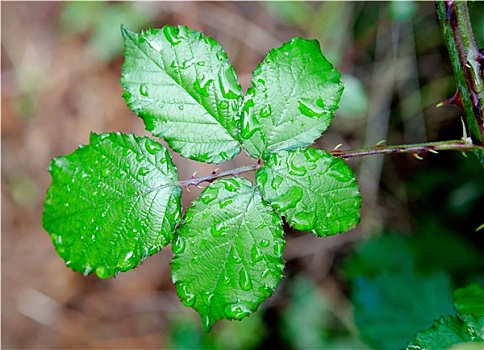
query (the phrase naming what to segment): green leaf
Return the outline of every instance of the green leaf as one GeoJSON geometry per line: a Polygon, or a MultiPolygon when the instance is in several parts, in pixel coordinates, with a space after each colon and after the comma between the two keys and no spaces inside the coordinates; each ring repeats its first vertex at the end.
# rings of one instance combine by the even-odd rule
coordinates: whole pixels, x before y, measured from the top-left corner
{"type": "Polygon", "coordinates": [[[361,200],[355,176],[349,168],[341,158],[336,158],[326,152],[312,148],[303,150],[283,151],[272,155],[256,173],[256,182],[265,200],[269,202],[287,221],[293,228],[314,233],[320,236],[327,236],[346,231],[358,224],[361,204],[361,200]]]}
{"type": "Polygon", "coordinates": [[[326,130],[332,119],[342,93],[343,87],[340,81],[340,75],[326,59],[322,54],[317,41],[294,38],[279,48],[271,50],[254,72],[251,86],[248,90],[244,100],[241,118],[241,136],[243,140],[243,145],[251,156],[255,158],[263,157],[265,160],[271,153],[309,146],[326,130]]]}
{"type": "Polygon", "coordinates": [[[442,317],[435,321],[432,327],[424,331],[418,333],[413,341],[405,348],[410,350],[430,349],[446,349],[456,344],[465,343],[459,348],[476,349],[482,349],[482,344],[484,341],[484,318],[471,315],[467,315],[462,317],[456,316],[450,316],[442,317]],[[467,343],[472,341],[473,347],[465,347],[467,343]]]}
{"type": "Polygon", "coordinates": [[[136,34],[123,27],[122,32],[125,44],[125,59],[121,81],[128,106],[144,120],[146,128],[156,136],[164,138],[172,149],[184,156],[200,161],[219,163],[232,158],[240,152],[238,112],[242,98],[241,88],[234,71],[222,47],[212,39],[186,27],[165,26],[161,29],[152,29],[136,34]]]}
{"type": "Polygon", "coordinates": [[[100,278],[106,278],[135,267],[145,258],[159,251],[172,240],[175,227],[181,218],[181,189],[177,184],[178,173],[166,149],[160,144],[148,138],[118,133],[100,134],[91,134],[90,145],[81,146],[71,154],[53,159],[49,169],[52,177],[52,181],[45,201],[42,222],[44,227],[49,233],[58,253],[74,271],[82,272],[86,275],[95,272],[100,278]]]}
{"type": "Polygon", "coordinates": [[[458,289],[454,294],[455,301],[454,303],[456,311],[461,315],[471,314],[480,317],[484,317],[484,287],[474,284],[469,286],[465,288],[458,289]]]}
{"type": "Polygon", "coordinates": [[[172,268],[172,277],[183,304],[194,308],[201,315],[203,328],[208,332],[215,322],[224,318],[241,320],[257,309],[260,303],[272,294],[283,274],[284,263],[282,257],[285,242],[283,238],[282,220],[262,199],[258,190],[245,178],[230,178],[216,181],[209,185],[187,211],[183,224],[178,228],[172,248],[175,254],[171,264],[172,268]]]}

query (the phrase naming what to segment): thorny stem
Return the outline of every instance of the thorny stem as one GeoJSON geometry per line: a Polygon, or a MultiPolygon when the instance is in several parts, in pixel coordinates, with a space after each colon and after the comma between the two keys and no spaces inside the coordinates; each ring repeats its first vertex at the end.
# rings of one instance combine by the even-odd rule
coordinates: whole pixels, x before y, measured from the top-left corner
{"type": "Polygon", "coordinates": [[[372,147],[349,150],[342,150],[336,149],[330,152],[333,156],[345,159],[349,158],[369,155],[384,154],[407,153],[412,153],[415,157],[420,159],[419,153],[424,152],[428,152],[437,153],[438,151],[451,150],[455,150],[463,152],[472,150],[483,149],[481,146],[474,145],[467,140],[452,140],[450,141],[434,142],[405,145],[394,145],[388,146],[379,144],[372,147]]]}
{"type": "Polygon", "coordinates": [[[479,145],[484,145],[484,118],[483,114],[484,104],[484,74],[483,70],[484,62],[484,51],[478,49],[473,35],[466,1],[439,1],[436,1],[437,12],[446,44],[448,49],[450,58],[456,79],[457,91],[454,96],[438,105],[454,104],[459,107],[466,115],[466,120],[473,142],[479,145]]]}
{"type": "MultiPolygon", "coordinates": [[[[452,140],[450,141],[434,142],[406,145],[396,145],[390,146],[379,144],[373,147],[348,150],[343,150],[335,149],[330,152],[333,156],[345,159],[369,155],[384,154],[407,153],[413,154],[416,158],[421,159],[418,153],[427,152],[437,153],[438,151],[453,150],[464,152],[479,149],[484,151],[483,147],[473,144],[468,140],[452,140]]],[[[195,173],[189,180],[178,181],[179,185],[187,188],[190,186],[200,186],[201,183],[206,182],[210,183],[219,178],[231,176],[238,176],[243,173],[259,169],[262,165],[260,160],[256,160],[253,164],[233,169],[218,173],[215,170],[211,175],[200,177],[195,177],[195,173]]]]}
{"type": "Polygon", "coordinates": [[[245,172],[254,171],[261,167],[261,163],[257,161],[254,164],[241,167],[218,173],[215,171],[211,174],[207,176],[199,177],[192,176],[189,180],[179,181],[178,183],[179,185],[187,188],[192,185],[198,187],[201,183],[206,182],[210,183],[214,181],[219,178],[230,176],[237,176],[245,172]]]}

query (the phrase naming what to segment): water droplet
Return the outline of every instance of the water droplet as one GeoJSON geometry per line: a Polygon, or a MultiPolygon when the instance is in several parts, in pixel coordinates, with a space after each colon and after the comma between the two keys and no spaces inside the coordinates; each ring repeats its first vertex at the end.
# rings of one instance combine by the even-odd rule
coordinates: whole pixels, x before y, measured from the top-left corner
{"type": "MultiPolygon", "coordinates": [[[[154,50],[159,52],[163,50],[163,44],[161,40],[160,40],[156,37],[151,37],[147,39],[147,42],[154,50]]],[[[156,33],[151,33],[154,34],[156,33]]]]}
{"type": "Polygon", "coordinates": [[[184,252],[186,247],[186,241],[182,236],[178,235],[172,245],[172,249],[175,254],[180,254],[184,252]]]}
{"type": "Polygon", "coordinates": [[[314,226],[316,218],[316,215],[314,211],[309,211],[311,212],[299,212],[295,214],[291,221],[294,227],[295,228],[302,231],[314,229],[314,226]]]}
{"type": "Polygon", "coordinates": [[[267,298],[272,295],[273,291],[273,290],[268,284],[264,284],[258,288],[258,292],[265,298],[267,298]]]}
{"type": "Polygon", "coordinates": [[[98,266],[96,269],[96,275],[97,275],[102,278],[107,278],[111,276],[110,269],[108,266],[98,266]]]}
{"type": "Polygon", "coordinates": [[[202,294],[202,300],[204,301],[205,305],[209,306],[211,305],[213,301],[213,296],[214,298],[215,294],[207,291],[202,294]]]}
{"type": "Polygon", "coordinates": [[[224,61],[222,60],[226,59],[226,54],[222,51],[220,51],[216,53],[216,58],[220,61],[224,61]]]}
{"type": "Polygon", "coordinates": [[[226,66],[221,69],[219,77],[219,83],[222,95],[226,98],[231,99],[235,99],[241,97],[241,89],[234,71],[231,66],[226,66]]]}
{"type": "Polygon", "coordinates": [[[182,41],[179,34],[179,28],[170,26],[165,26],[163,29],[164,34],[167,40],[173,45],[177,45],[182,41]]]}
{"type": "Polygon", "coordinates": [[[100,140],[104,140],[110,137],[110,134],[108,133],[104,133],[99,135],[100,140]]]}
{"type": "Polygon", "coordinates": [[[87,176],[89,175],[81,171],[77,173],[77,177],[79,181],[80,180],[87,178],[85,177],[89,177],[87,176]]]}
{"type": "Polygon", "coordinates": [[[256,245],[254,244],[251,250],[251,252],[252,264],[254,265],[258,262],[262,260],[264,257],[264,256],[256,245]]]}
{"type": "Polygon", "coordinates": [[[307,161],[313,163],[322,158],[323,156],[319,151],[313,148],[309,147],[304,152],[304,156],[306,157],[307,161]]]}
{"type": "Polygon", "coordinates": [[[273,201],[273,206],[280,211],[284,211],[290,208],[294,208],[299,203],[303,196],[303,189],[299,187],[293,186],[284,193],[278,198],[273,201]]]}
{"type": "Polygon", "coordinates": [[[149,93],[149,91],[147,85],[143,84],[140,84],[139,91],[142,96],[147,97],[148,97],[149,93]]]}
{"type": "Polygon", "coordinates": [[[259,243],[261,247],[268,247],[270,245],[270,241],[266,239],[264,239],[259,242],[261,243],[259,243]]]}
{"type": "Polygon", "coordinates": [[[202,326],[203,330],[208,334],[212,327],[212,322],[209,316],[207,315],[203,315],[202,317],[201,315],[202,326]]]}
{"type": "Polygon", "coordinates": [[[108,177],[111,171],[109,170],[111,169],[105,168],[102,173],[103,177],[108,177]]]}
{"type": "Polygon", "coordinates": [[[139,163],[140,162],[144,159],[144,156],[141,154],[136,154],[136,159],[139,163]]]}
{"type": "Polygon", "coordinates": [[[268,176],[266,168],[260,168],[256,173],[255,178],[256,176],[256,182],[262,187],[263,187],[267,184],[268,176]]]}
{"type": "Polygon", "coordinates": [[[283,181],[284,179],[281,175],[277,175],[272,179],[271,183],[271,187],[275,190],[277,190],[283,181]]]}
{"type": "Polygon", "coordinates": [[[225,309],[225,313],[226,315],[229,319],[233,319],[240,320],[249,315],[250,315],[250,307],[246,304],[248,303],[241,301],[236,302],[238,303],[230,304],[226,305],[225,309]]]}
{"type": "Polygon", "coordinates": [[[279,241],[276,241],[274,244],[274,255],[278,256],[282,256],[284,251],[284,243],[279,241]]]}
{"type": "Polygon", "coordinates": [[[269,274],[270,273],[270,269],[268,268],[267,268],[263,270],[261,276],[262,278],[266,278],[269,274]]]}
{"type": "Polygon", "coordinates": [[[250,112],[250,108],[254,106],[254,102],[251,98],[245,102],[242,112],[241,121],[241,130],[240,134],[243,139],[249,139],[254,133],[260,129],[260,123],[256,120],[252,112],[250,112]]]}
{"type": "Polygon", "coordinates": [[[272,113],[271,105],[267,105],[261,109],[260,112],[260,117],[264,118],[269,117],[272,113]]]}
{"type": "Polygon", "coordinates": [[[178,108],[179,110],[183,110],[184,109],[184,105],[179,105],[178,108]]]}
{"type": "Polygon", "coordinates": [[[231,281],[230,277],[226,274],[225,273],[223,280],[223,284],[225,285],[229,285],[231,281]]]}
{"type": "Polygon", "coordinates": [[[252,287],[251,279],[250,278],[247,271],[244,267],[242,267],[239,272],[239,282],[240,288],[246,291],[250,290],[252,287]]]}
{"type": "Polygon", "coordinates": [[[194,85],[194,89],[201,95],[206,97],[210,95],[209,94],[208,90],[213,79],[209,78],[209,76],[205,73],[203,73],[201,77],[195,80],[194,85]]]}
{"type": "Polygon", "coordinates": [[[192,258],[191,263],[194,265],[198,264],[199,260],[199,258],[200,257],[196,256],[192,258]]]}
{"type": "Polygon", "coordinates": [[[221,237],[226,235],[227,233],[226,228],[223,223],[218,223],[220,224],[213,225],[210,230],[211,234],[215,237],[221,237]]]}
{"type": "Polygon", "coordinates": [[[222,100],[219,104],[219,108],[223,110],[227,109],[229,107],[229,103],[225,100],[222,100]]]}
{"type": "Polygon", "coordinates": [[[242,262],[242,258],[239,255],[236,249],[234,248],[232,248],[231,253],[229,256],[229,260],[234,263],[236,263],[238,264],[242,262]]]}
{"type": "Polygon", "coordinates": [[[155,154],[162,150],[163,148],[163,146],[159,143],[149,139],[147,139],[145,143],[145,147],[147,151],[151,154],[155,154]]]}
{"type": "Polygon", "coordinates": [[[226,198],[222,200],[218,203],[218,204],[221,209],[223,209],[234,202],[234,199],[232,198],[226,198]]]}
{"type": "Polygon", "coordinates": [[[208,204],[213,201],[218,197],[218,188],[216,187],[208,187],[201,193],[200,197],[201,201],[205,204],[208,204]]]}
{"type": "Polygon", "coordinates": [[[195,64],[196,63],[196,59],[195,58],[191,58],[191,59],[184,61],[183,61],[181,65],[181,69],[186,69],[195,64]]]}
{"type": "Polygon", "coordinates": [[[186,285],[184,285],[180,284],[177,289],[178,294],[182,303],[186,306],[189,307],[193,306],[196,300],[196,295],[193,293],[189,292],[186,285]]]}
{"type": "Polygon", "coordinates": [[[87,265],[84,270],[83,274],[85,275],[83,276],[88,276],[91,272],[92,274],[93,268],[88,265],[87,265]]]}
{"type": "Polygon", "coordinates": [[[146,176],[150,171],[149,169],[145,167],[141,167],[138,172],[138,175],[142,176],[146,176]]]}
{"type": "Polygon", "coordinates": [[[302,98],[298,100],[298,108],[301,113],[306,116],[315,119],[319,118],[324,115],[327,111],[323,100],[320,98],[316,100],[306,98],[302,98]]]}

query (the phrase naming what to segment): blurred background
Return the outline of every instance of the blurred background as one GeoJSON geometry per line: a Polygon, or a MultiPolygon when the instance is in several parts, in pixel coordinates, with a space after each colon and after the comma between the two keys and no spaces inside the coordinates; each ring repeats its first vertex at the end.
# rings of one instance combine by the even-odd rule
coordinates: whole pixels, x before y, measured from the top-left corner
{"type": "MultiPolygon", "coordinates": [[[[342,143],[341,150],[370,146],[382,140],[389,144],[459,139],[463,136],[460,111],[454,107],[434,107],[455,92],[453,75],[432,2],[300,2],[1,2],[2,142],[2,348],[84,348],[88,349],[163,348],[273,349],[357,349],[402,347],[441,314],[453,314],[452,291],[471,282],[484,284],[482,231],[474,231],[484,220],[484,171],[473,155],[464,156],[456,151],[422,155],[422,162],[409,155],[375,156],[349,160],[348,165],[356,172],[363,198],[362,222],[354,231],[322,239],[306,233],[286,231],[285,275],[274,295],[261,305],[258,312],[242,321],[219,321],[208,335],[202,332],[198,315],[180,303],[170,278],[171,247],[145,260],[139,268],[107,280],[72,272],[57,255],[48,235],[41,227],[42,204],[51,179],[47,170],[51,158],[71,153],[81,144],[88,144],[89,132],[119,131],[149,136],[142,122],[124,104],[120,82],[123,49],[120,24],[138,32],[143,28],[182,24],[204,32],[223,45],[245,91],[250,84],[251,73],[269,50],[296,36],[319,39],[324,54],[342,74],[345,90],[336,118],[315,147],[330,150],[342,143]]],[[[184,180],[197,170],[200,176],[251,162],[242,155],[219,166],[202,164],[172,155],[184,180]]],[[[469,4],[478,47],[484,47],[484,2],[469,4]]],[[[183,206],[188,206],[201,190],[183,193],[183,206]]]]}

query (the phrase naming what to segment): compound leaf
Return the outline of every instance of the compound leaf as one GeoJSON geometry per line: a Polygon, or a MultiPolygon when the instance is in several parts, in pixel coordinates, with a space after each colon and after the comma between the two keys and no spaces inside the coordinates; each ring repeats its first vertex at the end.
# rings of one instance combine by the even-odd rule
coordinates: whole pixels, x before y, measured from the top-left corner
{"type": "Polygon", "coordinates": [[[173,281],[183,304],[194,308],[201,315],[203,328],[208,331],[216,321],[226,318],[240,320],[256,310],[260,303],[272,294],[283,274],[284,263],[282,257],[285,242],[283,238],[282,220],[261,197],[258,190],[245,178],[230,178],[216,181],[209,185],[191,207],[187,210],[183,224],[178,228],[172,248],[175,254],[171,263],[173,281]]]}
{"type": "Polygon", "coordinates": [[[106,278],[135,267],[146,257],[159,251],[172,240],[175,227],[181,218],[181,189],[177,184],[178,173],[166,149],[160,144],[148,138],[118,133],[99,134],[91,134],[89,145],[80,147],[71,154],[53,159],[49,169],[52,179],[45,201],[42,222],[45,229],[49,232],[56,250],[70,268],[86,275],[95,272],[100,278],[106,278]]]}
{"type": "Polygon", "coordinates": [[[459,344],[461,349],[482,349],[482,343],[484,343],[484,317],[479,317],[472,315],[466,315],[464,316],[443,316],[434,322],[431,328],[418,333],[413,341],[407,346],[406,350],[437,349],[447,349],[454,345],[459,344]]]}
{"type": "Polygon", "coordinates": [[[342,93],[343,87],[340,81],[340,75],[326,59],[321,52],[319,44],[316,40],[308,40],[300,38],[295,38],[278,48],[271,50],[254,72],[251,86],[248,90],[244,100],[241,118],[241,136],[243,140],[243,145],[251,156],[255,158],[262,157],[266,159],[271,153],[309,146],[326,130],[332,119],[342,93]]]}
{"type": "Polygon", "coordinates": [[[151,29],[137,34],[123,27],[122,32],[125,44],[125,59],[121,81],[128,106],[143,119],[147,130],[167,141],[171,148],[183,156],[200,161],[219,163],[232,158],[240,152],[238,112],[242,98],[242,91],[234,71],[222,47],[212,39],[198,32],[183,26],[176,27],[166,26],[161,29],[151,29]]]}
{"type": "Polygon", "coordinates": [[[314,233],[320,236],[326,236],[347,231],[358,224],[361,204],[361,200],[355,176],[346,164],[343,159],[334,157],[326,152],[312,148],[303,150],[281,151],[272,155],[256,173],[256,182],[261,191],[263,198],[271,204],[287,221],[293,228],[314,233]]]}

